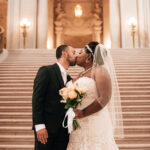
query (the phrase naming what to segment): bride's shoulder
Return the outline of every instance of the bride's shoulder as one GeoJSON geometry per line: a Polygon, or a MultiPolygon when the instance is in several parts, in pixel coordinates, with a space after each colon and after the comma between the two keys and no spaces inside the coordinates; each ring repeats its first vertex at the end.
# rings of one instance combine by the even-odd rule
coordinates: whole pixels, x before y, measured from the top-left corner
{"type": "Polygon", "coordinates": [[[95,66],[94,72],[98,74],[100,74],[98,73],[102,74],[107,72],[105,68],[102,66],[97,66],[96,68],[95,66]]]}
{"type": "Polygon", "coordinates": [[[103,79],[101,80],[108,78],[110,78],[108,71],[102,66],[99,66],[95,68],[94,75],[96,79],[103,79]]]}

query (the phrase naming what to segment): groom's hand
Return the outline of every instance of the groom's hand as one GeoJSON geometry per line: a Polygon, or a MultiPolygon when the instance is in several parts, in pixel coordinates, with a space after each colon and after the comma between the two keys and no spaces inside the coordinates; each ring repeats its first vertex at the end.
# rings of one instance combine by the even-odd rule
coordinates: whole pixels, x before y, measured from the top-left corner
{"type": "Polygon", "coordinates": [[[38,131],[37,132],[37,137],[38,141],[42,143],[42,144],[46,144],[47,143],[48,133],[45,127],[44,129],[42,129],[38,131]]]}

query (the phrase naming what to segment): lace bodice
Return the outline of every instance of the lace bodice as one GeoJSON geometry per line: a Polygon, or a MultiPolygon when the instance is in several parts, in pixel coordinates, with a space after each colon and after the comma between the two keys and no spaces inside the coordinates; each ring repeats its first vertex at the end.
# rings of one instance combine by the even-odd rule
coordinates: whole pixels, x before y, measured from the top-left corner
{"type": "MultiPolygon", "coordinates": [[[[71,133],[69,142],[67,150],[113,150],[118,150],[118,149],[114,140],[113,135],[111,122],[107,106],[105,106],[102,110],[89,116],[79,119],[78,120],[79,123],[81,127],[80,129],[76,130],[71,133]]],[[[87,77],[82,77],[75,81],[74,84],[78,84],[79,87],[88,89],[87,90],[87,96],[82,99],[81,105],[79,104],[77,108],[78,109],[83,109],[92,103],[98,96],[98,94],[95,81],[94,80],[94,79],[87,77]]],[[[66,85],[69,86],[71,86],[71,84],[66,85]]]]}
{"type": "Polygon", "coordinates": [[[77,108],[80,109],[82,109],[86,107],[94,101],[98,96],[98,95],[95,82],[94,79],[87,77],[83,77],[79,79],[73,84],[78,84],[78,86],[82,88],[86,88],[87,89],[86,94],[87,92],[87,96],[82,99],[82,102],[80,106],[79,104],[77,108]]]}

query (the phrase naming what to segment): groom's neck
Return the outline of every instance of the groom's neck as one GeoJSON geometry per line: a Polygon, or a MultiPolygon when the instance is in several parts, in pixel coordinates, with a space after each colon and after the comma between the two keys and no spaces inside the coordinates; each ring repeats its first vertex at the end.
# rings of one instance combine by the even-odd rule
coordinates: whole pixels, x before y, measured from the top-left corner
{"type": "Polygon", "coordinates": [[[57,60],[67,71],[69,67],[69,63],[66,61],[62,59],[59,59],[57,60]]]}

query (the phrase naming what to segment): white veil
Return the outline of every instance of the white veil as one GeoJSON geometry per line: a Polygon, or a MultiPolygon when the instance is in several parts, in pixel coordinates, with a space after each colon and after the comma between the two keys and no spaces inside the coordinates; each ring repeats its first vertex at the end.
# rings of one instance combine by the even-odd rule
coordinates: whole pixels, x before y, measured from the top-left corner
{"type": "Polygon", "coordinates": [[[101,44],[98,44],[95,49],[94,55],[91,49],[87,44],[86,47],[92,54],[93,56],[93,66],[98,66],[103,65],[110,75],[112,83],[112,94],[111,99],[108,104],[108,108],[110,115],[112,123],[114,136],[116,138],[123,138],[124,136],[124,131],[123,122],[122,111],[121,104],[120,93],[117,79],[114,65],[112,57],[109,50],[105,48],[105,46],[101,44]]]}

